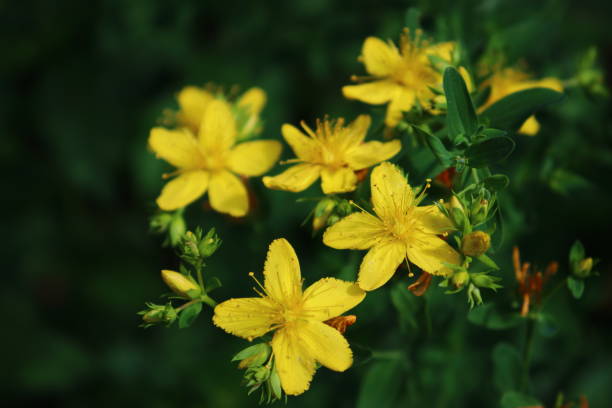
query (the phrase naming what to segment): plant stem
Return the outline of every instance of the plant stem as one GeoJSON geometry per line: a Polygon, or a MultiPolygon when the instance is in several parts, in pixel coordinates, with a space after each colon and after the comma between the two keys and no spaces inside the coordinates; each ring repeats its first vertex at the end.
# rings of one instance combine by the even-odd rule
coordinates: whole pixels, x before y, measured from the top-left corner
{"type": "Polygon", "coordinates": [[[521,382],[521,386],[520,388],[522,392],[528,392],[529,384],[529,375],[532,349],[534,338],[536,324],[536,320],[534,318],[528,317],[527,324],[525,332],[525,340],[522,359],[522,367],[523,369],[521,382]]]}
{"type": "Polygon", "coordinates": [[[175,309],[176,312],[180,312],[181,310],[185,309],[190,306],[194,304],[202,302],[202,299],[197,298],[199,299],[194,299],[180,306],[175,309]]]}
{"type": "Polygon", "coordinates": [[[201,298],[201,301],[206,304],[213,308],[217,305],[217,302],[206,294],[203,294],[201,298]]]}

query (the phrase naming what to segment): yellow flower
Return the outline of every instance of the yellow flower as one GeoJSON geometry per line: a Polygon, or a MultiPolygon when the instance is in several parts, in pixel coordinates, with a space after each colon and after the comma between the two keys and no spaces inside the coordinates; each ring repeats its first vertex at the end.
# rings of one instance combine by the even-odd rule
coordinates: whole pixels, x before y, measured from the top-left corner
{"type": "Polygon", "coordinates": [[[436,99],[436,95],[431,88],[441,89],[442,79],[440,68],[431,63],[431,59],[438,59],[442,62],[450,63],[455,46],[455,42],[448,42],[431,45],[421,38],[421,34],[418,30],[415,38],[410,38],[407,30],[401,35],[399,50],[391,40],[386,43],[375,37],[368,37],[364,43],[360,60],[364,63],[366,71],[371,75],[372,82],[356,85],[344,86],[342,90],[345,97],[376,105],[388,103],[387,112],[385,122],[388,127],[395,127],[402,118],[402,112],[407,112],[417,103],[426,110],[433,111],[434,107],[432,102],[436,99]]]}
{"type": "Polygon", "coordinates": [[[403,174],[396,166],[385,161],[372,171],[371,182],[372,199],[375,216],[365,212],[351,214],[330,227],[324,232],[323,241],[326,245],[338,249],[369,249],[361,264],[357,283],[362,289],[369,291],[379,288],[390,279],[402,261],[406,259],[415,264],[425,272],[436,275],[448,275],[452,271],[442,263],[459,264],[461,259],[460,255],[442,239],[437,236],[453,229],[452,223],[434,205],[417,207],[418,203],[422,200],[423,194],[416,197],[403,174]]]}
{"type": "Polygon", "coordinates": [[[208,190],[211,207],[217,211],[238,217],[246,215],[248,211],[248,198],[247,191],[243,183],[234,173],[245,176],[260,176],[271,168],[278,159],[282,146],[278,141],[268,140],[259,140],[235,144],[237,133],[235,120],[228,103],[219,99],[214,99],[208,103],[201,117],[201,123],[198,128],[197,136],[187,127],[175,130],[169,130],[158,126],[150,131],[149,146],[157,155],[177,168],[177,177],[166,184],[157,200],[159,207],[164,210],[173,210],[186,206],[201,196],[208,190]]]}
{"type": "MultiPolygon", "coordinates": [[[[213,87],[204,88],[192,86],[187,86],[180,91],[177,97],[180,109],[176,115],[177,121],[179,126],[188,128],[195,134],[197,134],[202,121],[202,117],[209,103],[218,97],[219,92],[215,92],[213,87]]],[[[266,100],[266,94],[261,88],[253,87],[240,96],[232,105],[236,120],[237,133],[237,140],[241,140],[260,133],[261,129],[259,115],[265,104],[266,100]]]]}
{"type": "Polygon", "coordinates": [[[316,361],[334,371],[344,371],[352,365],[352,354],[347,341],[340,332],[324,323],[331,318],[336,317],[360,303],[366,294],[353,283],[331,278],[323,278],[302,291],[302,281],[298,259],[292,246],[284,238],[271,242],[264,267],[264,285],[260,287],[264,292],[260,297],[231,299],[216,306],[213,321],[216,325],[229,333],[250,340],[263,335],[270,331],[275,331],[271,342],[276,366],[284,391],[290,395],[298,395],[307,390],[316,369],[316,361]]]}
{"type": "Polygon", "coordinates": [[[317,122],[316,132],[314,132],[302,121],[302,125],[308,136],[290,124],[283,125],[282,130],[283,137],[293,150],[298,158],[290,161],[300,163],[273,177],[264,177],[263,182],[268,188],[299,192],[304,190],[314,183],[320,176],[322,180],[322,189],[325,194],[340,193],[356,190],[357,178],[355,171],[370,167],[397,154],[401,148],[401,142],[397,140],[385,143],[377,141],[363,142],[371,122],[370,116],[361,114],[358,118],[346,127],[342,118],[335,121],[326,120],[317,122]]]}
{"type": "MultiPolygon", "coordinates": [[[[519,69],[509,67],[499,70],[495,70],[491,76],[481,84],[482,88],[490,87],[490,93],[486,103],[479,108],[481,112],[499,100],[513,93],[531,88],[540,87],[548,88],[560,92],[564,91],[562,83],[559,79],[552,77],[545,78],[540,80],[534,80],[525,72],[519,69]]],[[[538,133],[540,126],[534,115],[531,115],[523,124],[519,130],[519,133],[532,136],[538,133]]]]}

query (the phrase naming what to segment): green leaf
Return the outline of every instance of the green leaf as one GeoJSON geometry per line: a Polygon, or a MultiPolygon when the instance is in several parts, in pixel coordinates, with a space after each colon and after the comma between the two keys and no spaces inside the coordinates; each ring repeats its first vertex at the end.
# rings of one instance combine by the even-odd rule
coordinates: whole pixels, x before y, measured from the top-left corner
{"type": "Polygon", "coordinates": [[[509,184],[509,179],[506,175],[500,174],[496,174],[487,177],[482,180],[482,182],[485,186],[485,187],[491,191],[496,192],[500,191],[506,188],[509,184]]]}
{"type": "Polygon", "coordinates": [[[570,264],[574,265],[578,263],[584,259],[586,255],[584,247],[582,243],[578,240],[576,241],[575,241],[570,250],[569,257],[570,264]]]}
{"type": "Polygon", "coordinates": [[[179,328],[186,328],[190,327],[200,313],[202,309],[202,303],[198,302],[188,307],[181,312],[179,318],[179,328]]]}
{"type": "Polygon", "coordinates": [[[369,408],[373,407],[380,408],[393,408],[397,406],[396,401],[404,378],[401,374],[400,360],[386,360],[384,361],[378,361],[372,365],[366,374],[360,389],[357,404],[357,408],[369,408]]]}
{"type": "Polygon", "coordinates": [[[487,128],[480,133],[488,138],[499,137],[504,136],[509,132],[507,132],[503,130],[491,128],[487,128]]]}
{"type": "Polygon", "coordinates": [[[560,101],[564,95],[560,93],[547,88],[532,88],[508,95],[495,103],[488,108],[480,115],[481,119],[488,121],[490,127],[513,131],[518,130],[525,120],[546,105],[560,101]]]}
{"type": "Polygon", "coordinates": [[[508,391],[503,394],[501,400],[501,408],[525,408],[530,407],[543,406],[542,403],[533,397],[514,391],[508,391]]]}
{"type": "Polygon", "coordinates": [[[478,126],[478,121],[473,104],[464,81],[458,71],[452,67],[447,67],[444,72],[443,85],[447,103],[447,123],[451,140],[455,140],[456,137],[462,135],[470,139],[475,132],[478,126]]]}
{"type": "Polygon", "coordinates": [[[413,126],[413,128],[419,136],[423,139],[438,161],[441,164],[447,168],[450,164],[452,159],[452,155],[446,148],[443,143],[439,138],[432,134],[418,127],[413,126]]]}
{"type": "Polygon", "coordinates": [[[218,288],[222,286],[222,284],[219,278],[217,277],[211,277],[206,283],[206,292],[209,293],[218,288]]]}
{"type": "Polygon", "coordinates": [[[494,260],[493,260],[488,256],[485,254],[483,254],[475,258],[484,264],[496,270],[497,270],[501,269],[499,267],[494,260]]]}
{"type": "Polygon", "coordinates": [[[584,281],[581,279],[572,276],[568,276],[570,277],[567,277],[567,284],[568,288],[572,294],[575,299],[579,299],[582,297],[584,290],[584,281]]]}
{"type": "Polygon", "coordinates": [[[418,324],[415,318],[416,312],[418,310],[419,304],[418,303],[419,299],[406,289],[406,287],[402,284],[393,287],[391,291],[391,300],[399,315],[400,321],[400,327],[403,331],[409,326],[414,329],[418,328],[418,324]]]}
{"type": "Polygon", "coordinates": [[[253,356],[266,350],[269,346],[265,343],[259,343],[248,347],[242,350],[238,354],[234,355],[231,361],[240,361],[253,356]]]}
{"type": "Polygon", "coordinates": [[[503,392],[508,391],[519,389],[519,380],[521,377],[522,369],[521,358],[519,353],[515,347],[507,343],[498,343],[495,347],[492,353],[493,364],[494,364],[493,380],[498,389],[503,392]]]}
{"type": "Polygon", "coordinates": [[[515,143],[510,137],[496,137],[473,144],[467,149],[465,153],[469,166],[475,168],[484,167],[501,161],[508,157],[511,154],[515,147],[515,143]]]}
{"type": "Polygon", "coordinates": [[[518,314],[518,313],[504,312],[498,309],[494,304],[489,303],[473,308],[468,314],[468,319],[472,324],[480,325],[493,330],[503,330],[518,326],[523,320],[518,314]]]}

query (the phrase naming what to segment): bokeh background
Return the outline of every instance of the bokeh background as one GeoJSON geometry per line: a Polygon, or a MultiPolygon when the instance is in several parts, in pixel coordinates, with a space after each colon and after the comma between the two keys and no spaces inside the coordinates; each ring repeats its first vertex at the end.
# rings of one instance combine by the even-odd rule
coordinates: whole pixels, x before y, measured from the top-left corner
{"type": "MultiPolygon", "coordinates": [[[[0,302],[4,324],[0,338],[0,387],[4,406],[87,407],[225,407],[256,406],[257,397],[248,397],[240,384],[241,374],[228,359],[246,344],[210,325],[210,310],[205,310],[191,329],[139,329],[137,311],[165,291],[158,270],[177,266],[177,257],[147,230],[166,167],[145,148],[149,129],[157,123],[163,109],[175,107],[174,95],[183,85],[213,82],[226,85],[261,86],[270,96],[263,114],[266,138],[280,139],[280,126],[329,114],[352,117],[371,108],[342,98],[340,90],[351,74],[364,72],[356,60],[363,40],[370,35],[396,39],[410,6],[420,9],[422,28],[439,40],[461,40],[474,64],[491,40],[507,52],[509,62],[523,58],[535,74],[572,78],[581,54],[596,44],[607,80],[612,76],[612,41],[609,28],[610,7],[603,1],[381,1],[310,0],[251,2],[228,0],[221,2],[132,0],[65,1],[0,2],[0,160],[3,180],[0,302]]],[[[509,305],[514,294],[509,250],[513,244],[521,245],[523,257],[539,265],[559,259],[566,274],[569,245],[579,237],[590,255],[601,258],[600,277],[589,279],[583,300],[573,301],[565,289],[558,292],[546,308],[556,321],[554,329],[535,339],[532,393],[552,407],[556,392],[588,396],[592,407],[607,407],[612,397],[611,301],[612,283],[609,255],[612,161],[612,130],[609,101],[573,88],[564,101],[541,114],[542,132],[534,138],[518,137],[518,149],[499,170],[515,174],[504,198],[508,218],[505,243],[495,256],[501,261],[509,305]]],[[[307,394],[289,400],[288,406],[355,407],[375,406],[359,389],[363,379],[385,373],[390,386],[389,401],[378,401],[378,407],[405,406],[452,407],[497,406],[501,392],[493,379],[492,350],[501,340],[521,347],[521,328],[493,332],[467,322],[465,294],[450,297],[435,293],[427,299],[434,325],[429,333],[420,321],[422,303],[408,299],[415,315],[398,314],[388,295],[394,284],[404,289],[409,280],[403,275],[385,290],[376,291],[357,309],[358,323],[347,333],[356,351],[374,349],[388,365],[371,372],[373,359],[359,358],[354,368],[342,375],[321,368],[307,394]],[[405,353],[411,363],[395,364],[392,353],[405,353]]],[[[207,269],[222,279],[225,286],[213,294],[218,300],[251,295],[247,271],[261,271],[267,245],[273,238],[285,236],[295,245],[307,283],[328,275],[352,278],[362,254],[325,248],[301,223],[311,209],[310,203],[294,204],[295,194],[265,191],[258,179],[250,181],[260,203],[248,221],[236,221],[193,205],[187,217],[206,228],[215,226],[225,242],[207,269]]]]}

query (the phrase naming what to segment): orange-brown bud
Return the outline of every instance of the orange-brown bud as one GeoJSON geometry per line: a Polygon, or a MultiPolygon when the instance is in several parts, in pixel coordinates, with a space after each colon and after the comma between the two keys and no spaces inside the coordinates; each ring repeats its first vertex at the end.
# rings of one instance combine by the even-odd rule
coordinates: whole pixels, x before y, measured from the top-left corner
{"type": "Polygon", "coordinates": [[[324,321],[324,323],[338,330],[341,334],[345,333],[347,328],[352,325],[356,322],[356,315],[347,315],[345,316],[340,316],[324,321]]]}

